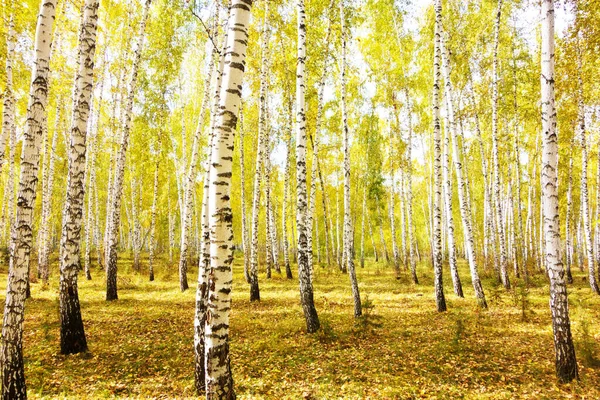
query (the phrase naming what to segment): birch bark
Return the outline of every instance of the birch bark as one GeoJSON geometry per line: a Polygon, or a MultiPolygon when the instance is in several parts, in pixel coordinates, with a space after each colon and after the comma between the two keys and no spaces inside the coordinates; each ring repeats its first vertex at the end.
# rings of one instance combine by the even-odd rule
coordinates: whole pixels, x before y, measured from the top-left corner
{"type": "Polygon", "coordinates": [[[132,112],[137,83],[137,78],[141,57],[141,51],[145,36],[145,32],[151,0],[145,0],[143,11],[131,73],[123,120],[121,145],[117,157],[111,194],[113,201],[110,210],[112,215],[108,229],[108,246],[105,251],[105,256],[107,264],[106,271],[106,279],[107,283],[106,300],[114,300],[118,299],[117,286],[117,256],[119,233],[121,210],[121,204],[126,154],[128,146],[132,120],[132,112]]]}
{"type": "Polygon", "coordinates": [[[543,134],[542,163],[542,183],[547,270],[550,281],[550,306],[552,317],[554,337],[556,374],[560,382],[569,382],[578,378],[578,371],[575,353],[570,327],[567,292],[562,262],[560,256],[560,235],[557,176],[558,158],[558,141],[556,129],[556,116],[554,86],[554,0],[542,0],[542,20],[541,79],[542,126],[543,134]]]}
{"type": "Polygon", "coordinates": [[[32,75],[26,121],[24,142],[21,157],[21,172],[19,182],[17,208],[15,227],[11,231],[9,272],[2,332],[2,399],[23,399],[27,397],[22,349],[24,310],[27,286],[29,280],[28,273],[32,243],[32,234],[33,212],[35,203],[40,147],[45,124],[48,95],[49,63],[56,4],[56,0],[43,0],[40,4],[35,37],[35,52],[36,56],[32,75]]]}

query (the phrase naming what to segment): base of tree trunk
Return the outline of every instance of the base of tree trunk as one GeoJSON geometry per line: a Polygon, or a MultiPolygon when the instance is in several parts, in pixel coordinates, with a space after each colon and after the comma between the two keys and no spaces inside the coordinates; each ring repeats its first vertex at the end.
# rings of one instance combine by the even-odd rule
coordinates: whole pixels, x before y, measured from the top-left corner
{"type": "MultiPolygon", "coordinates": [[[[2,399],[11,400],[24,400],[27,398],[23,359],[22,354],[22,349],[11,349],[14,351],[19,351],[17,357],[11,357],[13,362],[9,364],[5,364],[3,367],[2,395],[2,399]]],[[[3,361],[8,358],[3,354],[3,361]]],[[[2,350],[6,352],[6,348],[2,350]]]]}
{"type": "Polygon", "coordinates": [[[250,301],[260,301],[260,295],[259,286],[257,281],[255,281],[250,284],[250,301]]]}

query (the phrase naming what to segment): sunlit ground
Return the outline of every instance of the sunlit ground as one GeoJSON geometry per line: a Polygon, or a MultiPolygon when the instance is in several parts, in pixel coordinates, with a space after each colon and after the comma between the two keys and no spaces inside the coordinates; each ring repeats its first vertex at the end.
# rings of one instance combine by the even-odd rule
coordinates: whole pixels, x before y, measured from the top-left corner
{"type": "MultiPolygon", "coordinates": [[[[491,275],[484,278],[484,286],[490,307],[484,312],[476,306],[466,264],[461,265],[461,276],[466,299],[453,296],[449,273],[445,270],[445,284],[448,312],[440,314],[435,311],[431,271],[425,263],[419,266],[420,286],[409,283],[407,274],[396,280],[392,269],[369,261],[364,269],[357,269],[366,316],[355,321],[348,277],[333,269],[317,268],[315,272],[315,300],[322,326],[320,333],[312,335],[305,334],[296,278],[290,282],[276,273],[270,281],[260,274],[262,302],[248,302],[248,289],[242,275],[241,258],[236,258],[231,329],[231,356],[236,392],[241,399],[298,399],[489,398],[600,398],[600,296],[592,294],[585,279],[586,273],[575,270],[575,284],[569,287],[572,328],[576,344],[581,382],[558,386],[554,374],[554,355],[546,279],[541,273],[533,277],[527,291],[521,280],[510,293],[497,285],[491,275]]],[[[92,281],[80,280],[80,298],[90,352],[84,355],[60,356],[56,266],[54,266],[50,288],[43,290],[40,283],[32,284],[33,299],[27,300],[24,349],[28,390],[31,398],[47,397],[74,398],[134,397],[180,398],[193,397],[193,340],[194,288],[182,294],[179,290],[176,266],[159,265],[156,282],[148,282],[146,275],[129,271],[130,258],[123,256],[120,267],[118,301],[108,303],[104,299],[105,282],[102,269],[94,268],[92,281]]],[[[0,279],[1,290],[5,294],[6,270],[4,265],[0,279]]],[[[196,270],[189,273],[190,284],[196,281],[196,270]]]]}

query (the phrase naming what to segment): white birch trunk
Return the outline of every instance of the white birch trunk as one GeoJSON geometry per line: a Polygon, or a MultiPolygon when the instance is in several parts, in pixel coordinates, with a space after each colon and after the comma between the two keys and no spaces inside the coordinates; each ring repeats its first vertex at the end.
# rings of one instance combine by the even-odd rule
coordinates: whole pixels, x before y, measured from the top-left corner
{"type": "Polygon", "coordinates": [[[300,295],[306,323],[307,331],[312,334],[319,329],[320,325],[313,299],[313,288],[310,280],[309,261],[309,254],[307,246],[307,199],[306,168],[306,107],[305,94],[306,88],[305,73],[306,51],[306,29],[304,0],[297,0],[297,33],[298,37],[297,48],[296,91],[296,185],[297,206],[296,221],[298,233],[297,249],[298,257],[298,272],[300,284],[300,295]]]}
{"type": "MultiPolygon", "coordinates": [[[[448,157],[449,147],[449,140],[448,127],[445,128],[443,135],[442,166],[443,172],[444,191],[443,189],[446,218],[447,235],[446,235],[448,250],[448,257],[455,296],[464,297],[462,286],[458,273],[457,264],[457,252],[454,234],[454,224],[452,200],[452,187],[451,174],[448,157]]],[[[452,100],[446,95],[446,101],[447,103],[452,100]]]]}
{"type": "Polygon", "coordinates": [[[447,310],[443,288],[442,271],[442,262],[443,258],[442,249],[442,237],[441,233],[442,225],[442,167],[441,163],[442,145],[440,113],[440,76],[441,62],[440,55],[441,51],[440,46],[442,23],[442,7],[441,0],[434,0],[435,17],[434,48],[434,66],[433,89],[433,113],[434,135],[433,139],[434,159],[433,166],[434,170],[433,177],[433,185],[434,189],[433,202],[433,256],[434,278],[435,293],[436,305],[439,313],[447,310]]]}
{"type": "Polygon", "coordinates": [[[261,62],[260,81],[258,135],[256,158],[256,167],[254,177],[251,240],[250,284],[250,301],[260,301],[260,292],[258,278],[259,250],[258,246],[261,189],[264,173],[264,166],[265,154],[267,150],[268,134],[266,130],[267,94],[267,70],[268,34],[267,27],[268,3],[265,3],[265,17],[263,24],[261,47],[261,62]]]}
{"type": "Polygon", "coordinates": [[[554,0],[543,0],[542,4],[541,85],[542,119],[543,140],[542,157],[542,184],[544,216],[544,228],[546,247],[546,259],[548,275],[550,279],[550,306],[552,317],[554,338],[556,375],[560,382],[566,383],[578,378],[578,372],[574,347],[570,327],[567,292],[562,262],[560,258],[560,234],[557,175],[558,165],[558,141],[556,129],[556,112],[554,100],[554,0]]]}
{"type": "Polygon", "coordinates": [[[356,275],[353,252],[353,224],[351,216],[351,189],[350,185],[351,181],[350,150],[350,136],[347,118],[346,101],[346,58],[347,32],[345,28],[345,23],[344,0],[340,0],[340,12],[342,36],[341,82],[341,106],[343,137],[344,163],[344,236],[343,240],[346,266],[350,278],[352,293],[354,301],[354,317],[357,318],[362,315],[362,308],[359,289],[356,275]]]}
{"type": "MultiPolygon", "coordinates": [[[[450,73],[449,55],[445,40],[442,43],[442,55],[443,71],[445,82],[445,91],[447,102],[447,113],[452,141],[453,158],[457,183],[460,212],[464,235],[465,253],[469,263],[470,272],[475,295],[481,307],[488,308],[479,275],[475,250],[474,236],[472,226],[472,221],[471,204],[468,198],[468,187],[463,176],[463,161],[462,143],[460,143],[458,138],[454,113],[453,94],[453,88],[450,73]]],[[[482,158],[483,170],[487,171],[485,164],[483,145],[481,141],[480,132],[478,131],[481,146],[480,149],[482,158]]],[[[488,174],[484,171],[484,177],[488,174]]]]}
{"type": "Polygon", "coordinates": [[[25,381],[22,345],[25,297],[29,279],[28,274],[32,241],[33,212],[35,203],[40,147],[45,124],[48,95],[49,63],[56,4],[56,0],[43,0],[40,4],[35,37],[35,60],[31,82],[23,148],[21,155],[21,172],[19,182],[16,221],[15,228],[11,230],[10,256],[9,273],[2,332],[2,399],[25,399],[27,395],[25,381]]]}
{"type": "Polygon", "coordinates": [[[231,304],[233,245],[232,210],[230,204],[230,188],[233,163],[234,131],[236,127],[241,100],[241,90],[245,66],[245,57],[248,38],[248,29],[252,0],[233,0],[231,4],[226,45],[223,54],[224,64],[218,111],[215,115],[215,135],[211,160],[209,196],[210,265],[208,273],[208,299],[205,331],[206,373],[206,399],[235,399],[230,366],[229,349],[229,319],[231,304]]]}
{"type": "MultiPolygon", "coordinates": [[[[155,163],[154,179],[153,192],[153,198],[151,211],[150,232],[149,255],[149,267],[149,281],[154,281],[155,278],[154,273],[154,262],[156,249],[157,245],[156,240],[156,223],[157,213],[158,191],[159,168],[160,164],[160,160],[158,159],[158,155],[156,155],[157,159],[155,163]]],[[[159,140],[159,150],[161,145],[159,140]]]]}
{"type": "MultiPolygon", "coordinates": [[[[188,164],[185,159],[186,152],[185,148],[182,149],[184,168],[187,168],[185,176],[185,181],[183,185],[182,215],[181,222],[182,220],[180,243],[179,277],[180,289],[183,292],[189,288],[187,277],[187,267],[189,248],[190,231],[192,219],[191,216],[193,212],[193,195],[195,191],[196,165],[197,167],[200,141],[202,130],[206,117],[206,112],[209,106],[210,98],[210,90],[212,78],[214,70],[214,57],[210,56],[206,77],[204,83],[204,93],[201,106],[201,111],[193,137],[191,157],[188,164]]],[[[182,148],[186,141],[182,140],[182,148]]],[[[184,114],[182,111],[182,121],[184,114]]],[[[210,44],[213,41],[209,40],[210,44]]],[[[185,133],[183,137],[185,140],[185,133]]]]}
{"type": "Polygon", "coordinates": [[[87,343],[80,308],[78,293],[78,273],[81,266],[80,253],[80,246],[83,210],[85,197],[85,187],[86,143],[90,106],[93,100],[93,80],[99,0],[85,0],[79,42],[78,72],[75,79],[72,117],[70,132],[70,145],[67,152],[68,158],[67,191],[66,200],[63,211],[63,221],[60,252],[60,283],[59,306],[61,326],[60,344],[62,354],[72,354],[87,351],[87,343]]]}
{"type": "Polygon", "coordinates": [[[106,300],[114,300],[118,299],[117,288],[117,250],[119,233],[124,173],[126,155],[128,146],[132,120],[132,112],[137,83],[137,78],[141,56],[141,51],[145,36],[145,32],[151,0],[145,0],[142,18],[140,24],[140,29],[133,61],[127,97],[124,113],[121,144],[117,157],[115,168],[115,172],[111,194],[113,201],[110,211],[112,215],[108,232],[108,245],[105,256],[107,264],[106,271],[107,285],[106,300]]]}
{"type": "Polygon", "coordinates": [[[498,140],[499,142],[498,133],[498,58],[499,34],[501,19],[501,12],[503,0],[498,0],[496,13],[493,55],[492,97],[492,144],[494,175],[494,191],[496,207],[496,225],[498,236],[498,241],[500,252],[500,273],[502,283],[507,290],[511,288],[510,280],[508,276],[507,267],[508,262],[506,244],[506,238],[503,223],[503,216],[501,202],[500,174],[498,140]]]}
{"type": "Polygon", "coordinates": [[[6,68],[5,66],[6,79],[3,103],[3,117],[2,130],[0,133],[0,167],[4,166],[6,143],[15,129],[15,99],[13,91],[13,60],[15,52],[15,36],[16,36],[14,28],[14,6],[11,1],[11,12],[8,23],[6,41],[6,68]]]}

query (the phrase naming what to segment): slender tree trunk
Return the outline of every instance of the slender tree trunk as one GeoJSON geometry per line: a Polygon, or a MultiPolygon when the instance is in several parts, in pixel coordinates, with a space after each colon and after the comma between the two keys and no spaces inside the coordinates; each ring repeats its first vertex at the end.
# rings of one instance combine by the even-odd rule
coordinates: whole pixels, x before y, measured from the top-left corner
{"type": "Polygon", "coordinates": [[[440,73],[441,65],[440,55],[441,51],[440,46],[442,23],[442,7],[441,0],[434,0],[434,6],[436,19],[434,37],[435,41],[434,50],[433,108],[434,124],[434,165],[433,184],[434,188],[433,209],[433,235],[434,245],[433,249],[435,298],[438,312],[446,311],[446,303],[443,289],[442,270],[442,259],[443,261],[441,232],[442,222],[442,167],[441,163],[442,149],[442,143],[440,119],[440,73]]]}
{"type": "Polygon", "coordinates": [[[40,220],[40,237],[38,249],[38,269],[40,277],[43,282],[47,282],[49,278],[49,260],[51,247],[50,238],[50,229],[49,224],[52,201],[54,182],[55,163],[57,147],[57,141],[59,134],[61,114],[61,108],[57,107],[56,114],[56,121],[50,150],[45,153],[48,158],[48,162],[44,167],[42,173],[44,183],[42,193],[42,208],[40,220]]]}
{"type": "MultiPolygon", "coordinates": [[[[292,279],[293,277],[290,264],[288,233],[288,225],[287,227],[288,220],[287,216],[288,210],[289,188],[291,153],[291,131],[286,144],[287,153],[284,174],[284,191],[283,195],[282,218],[283,241],[284,257],[284,265],[287,279],[292,279]]],[[[292,123],[290,117],[290,128],[292,123]]],[[[291,108],[289,111],[291,117],[291,108]]]]}
{"type": "Polygon", "coordinates": [[[390,199],[389,213],[390,219],[390,224],[392,240],[393,261],[396,277],[396,279],[400,279],[400,259],[399,255],[397,242],[396,238],[395,217],[395,170],[393,161],[396,156],[393,152],[394,145],[393,147],[392,135],[390,131],[390,160],[391,176],[390,199]]]}
{"type": "MultiPolygon", "coordinates": [[[[466,258],[468,259],[473,287],[477,299],[481,307],[488,308],[479,275],[475,250],[474,236],[472,226],[472,221],[471,204],[468,198],[468,186],[463,176],[463,150],[457,134],[456,123],[454,114],[453,91],[450,75],[449,55],[445,40],[442,40],[442,53],[443,73],[445,81],[445,91],[447,102],[447,110],[450,132],[452,136],[452,142],[453,158],[456,176],[460,210],[464,236],[466,258]]],[[[482,159],[483,160],[484,154],[483,147],[480,148],[482,159]]],[[[487,171],[486,166],[483,171],[487,171]]],[[[446,137],[446,146],[448,141],[446,137]]]]}
{"type": "Polygon", "coordinates": [[[108,301],[118,299],[117,288],[117,255],[123,185],[125,161],[132,121],[132,112],[137,83],[137,78],[141,55],[142,46],[144,41],[146,25],[148,17],[151,0],[145,0],[142,18],[140,24],[140,29],[133,61],[124,115],[121,144],[117,157],[113,182],[113,187],[111,191],[111,197],[113,201],[111,208],[112,217],[108,228],[108,246],[105,257],[107,261],[106,274],[107,287],[106,298],[108,301]]]}
{"type": "Polygon", "coordinates": [[[369,229],[369,235],[371,239],[371,242],[375,259],[376,264],[379,260],[378,254],[373,233],[372,224],[370,216],[367,214],[368,225],[369,229]]]}
{"type": "MultiPolygon", "coordinates": [[[[443,189],[446,218],[448,255],[449,263],[455,296],[464,297],[462,289],[462,284],[458,273],[457,264],[457,252],[454,234],[454,224],[452,200],[452,187],[451,174],[448,157],[449,147],[449,138],[448,129],[445,129],[443,135],[442,166],[443,171],[444,191],[443,189]]],[[[447,96],[446,101],[451,101],[447,96]]]]}
{"type": "Polygon", "coordinates": [[[72,354],[87,351],[87,343],[80,308],[78,293],[78,272],[81,264],[80,255],[80,244],[83,209],[85,194],[85,173],[86,141],[88,122],[93,95],[93,77],[99,0],[86,0],[83,7],[83,22],[81,26],[79,41],[79,50],[78,71],[75,82],[72,119],[70,132],[70,145],[68,149],[67,195],[63,213],[63,225],[61,238],[60,271],[60,286],[61,354],[72,354]]]}
{"type": "Polygon", "coordinates": [[[247,283],[250,283],[250,247],[247,222],[246,214],[245,181],[244,143],[244,119],[243,104],[240,108],[239,129],[238,128],[240,147],[239,145],[240,153],[240,180],[241,202],[242,216],[241,214],[242,230],[242,242],[244,258],[244,277],[247,283]]]}
{"type": "MultiPolygon", "coordinates": [[[[213,96],[210,117],[208,144],[206,151],[206,161],[202,166],[204,175],[203,180],[203,197],[201,209],[201,224],[202,232],[199,253],[198,276],[196,292],[196,303],[194,321],[195,383],[195,387],[198,395],[202,395],[206,390],[207,369],[206,371],[207,355],[205,345],[207,340],[205,333],[207,329],[208,293],[209,274],[211,270],[211,218],[209,206],[210,202],[210,187],[211,163],[215,147],[215,141],[217,126],[217,114],[221,98],[221,90],[225,61],[225,52],[227,48],[228,27],[226,27],[221,46],[222,52],[220,56],[217,52],[217,48],[213,47],[212,57],[218,59],[219,63],[213,90],[213,96]]],[[[219,2],[215,11],[213,32],[217,35],[217,25],[221,22],[219,2]]],[[[230,374],[230,368],[228,363],[224,374],[230,374]]],[[[240,99],[239,105],[241,118],[242,103],[240,99]]],[[[227,387],[231,382],[231,377],[226,383],[227,387]]],[[[229,8],[227,18],[231,16],[229,8]]]]}
{"type": "Polygon", "coordinates": [[[86,175],[89,174],[87,210],[87,217],[85,225],[85,264],[84,268],[87,280],[91,280],[91,255],[92,243],[95,230],[94,221],[98,216],[94,212],[94,201],[97,201],[97,195],[94,189],[96,185],[96,163],[99,134],[99,126],[100,114],[103,96],[104,74],[104,65],[99,68],[101,72],[99,83],[99,96],[97,109],[95,111],[96,116],[92,118],[92,125],[89,143],[89,161],[86,170],[86,175]]]}
{"type": "Polygon", "coordinates": [[[297,32],[298,36],[297,53],[296,88],[296,165],[297,187],[296,191],[297,199],[297,211],[296,215],[298,235],[297,249],[298,255],[298,273],[300,284],[300,296],[306,322],[307,331],[312,334],[319,329],[320,325],[316,309],[314,305],[312,282],[310,280],[309,262],[308,260],[309,254],[307,246],[307,236],[308,232],[306,224],[307,220],[306,149],[306,108],[305,97],[306,85],[305,76],[306,42],[305,8],[304,0],[297,0],[297,32]]]}
{"type": "MultiPolygon", "coordinates": [[[[194,134],[192,145],[192,151],[189,163],[183,160],[183,166],[187,169],[183,186],[182,217],[180,244],[179,276],[180,288],[182,292],[188,289],[187,270],[188,265],[190,230],[192,224],[193,202],[193,194],[195,190],[196,167],[198,162],[198,156],[201,132],[206,118],[206,112],[209,106],[211,82],[214,70],[214,57],[209,57],[208,71],[204,83],[204,93],[201,108],[200,116],[194,134]]],[[[186,141],[182,140],[182,148],[186,141]]],[[[183,148],[183,156],[187,154],[183,148]]],[[[185,113],[182,112],[182,120],[185,113]]],[[[183,137],[185,140],[185,133],[183,137]]]]}
{"type": "MultiPolygon", "coordinates": [[[[149,281],[154,281],[154,260],[156,248],[156,221],[157,213],[158,191],[158,185],[159,171],[160,161],[157,154],[157,159],[155,165],[153,195],[152,207],[151,211],[150,232],[149,255],[149,281]]],[[[161,145],[159,140],[159,150],[161,145]]]]}
{"type": "Polygon", "coordinates": [[[510,282],[507,271],[508,258],[507,260],[506,238],[503,223],[503,217],[501,203],[500,174],[498,140],[498,58],[499,34],[501,19],[501,12],[503,0],[498,0],[496,13],[494,42],[493,59],[492,98],[492,135],[494,178],[494,191],[496,206],[496,225],[498,236],[498,240],[500,251],[500,271],[502,283],[507,290],[511,288],[510,282]]]}
{"type": "MultiPolygon", "coordinates": [[[[273,261],[273,255],[272,248],[273,244],[270,220],[273,212],[272,207],[271,190],[271,179],[270,156],[270,143],[267,143],[267,150],[263,162],[264,162],[265,198],[265,242],[266,264],[266,276],[269,280],[272,275],[272,269],[274,268],[273,261]]],[[[267,141],[268,139],[268,133],[267,136],[267,141]]]]}
{"type": "Polygon", "coordinates": [[[23,148],[21,155],[21,175],[19,181],[16,222],[14,229],[11,229],[10,260],[2,334],[2,399],[25,399],[27,396],[25,380],[22,344],[25,299],[27,286],[29,280],[28,273],[32,243],[32,234],[33,212],[35,202],[40,148],[45,122],[48,91],[49,62],[55,13],[56,0],[43,0],[40,5],[35,38],[35,60],[31,82],[23,148]]]}
{"type": "Polygon", "coordinates": [[[210,265],[207,278],[208,286],[208,299],[205,332],[206,374],[206,399],[234,399],[233,381],[231,373],[229,351],[229,320],[231,305],[232,270],[233,254],[233,240],[232,213],[230,201],[230,190],[233,162],[234,138],[232,133],[236,128],[241,100],[241,88],[243,81],[246,49],[249,35],[248,30],[252,0],[233,0],[231,4],[226,46],[223,52],[224,58],[220,99],[215,125],[216,129],[211,160],[209,198],[210,265]]]}
{"type": "Polygon", "coordinates": [[[412,280],[414,284],[418,284],[418,278],[416,273],[415,244],[413,220],[413,211],[412,204],[413,200],[412,183],[412,137],[413,133],[412,122],[412,106],[408,96],[408,90],[406,93],[408,108],[408,130],[407,153],[406,182],[407,188],[406,196],[407,210],[408,237],[409,247],[409,261],[412,280]]]}
{"type": "Polygon", "coordinates": [[[254,177],[252,221],[251,247],[250,292],[250,301],[260,301],[260,294],[258,276],[259,251],[258,246],[260,208],[261,186],[263,179],[263,173],[265,154],[267,150],[268,134],[266,131],[267,93],[267,69],[268,33],[267,29],[268,13],[268,3],[265,3],[265,17],[263,24],[261,47],[261,63],[260,82],[259,105],[258,139],[257,142],[256,167],[254,177]]]}
{"type": "Polygon", "coordinates": [[[341,77],[341,106],[343,137],[344,159],[344,236],[343,240],[346,266],[350,277],[351,286],[354,303],[354,317],[357,318],[362,315],[362,308],[359,289],[356,274],[353,253],[353,225],[351,215],[351,189],[350,185],[351,181],[350,152],[350,135],[348,126],[346,106],[346,59],[347,33],[345,27],[345,19],[344,0],[340,0],[340,9],[342,44],[341,77]]]}
{"type": "Polygon", "coordinates": [[[3,102],[3,119],[2,130],[0,134],[0,168],[4,165],[5,152],[7,140],[15,129],[15,99],[13,91],[13,60],[15,52],[15,43],[14,16],[13,3],[11,0],[10,5],[10,10],[6,10],[10,15],[7,28],[6,46],[6,81],[3,102]]]}
{"type": "Polygon", "coordinates": [[[572,193],[573,179],[572,175],[573,171],[573,154],[574,140],[571,141],[568,174],[567,204],[565,222],[565,250],[566,272],[567,284],[573,284],[573,279],[571,271],[571,267],[573,263],[572,232],[571,222],[572,216],[572,193]]]}
{"type": "Polygon", "coordinates": [[[384,254],[385,259],[387,264],[390,262],[389,255],[386,244],[385,239],[383,232],[383,219],[381,215],[381,209],[379,205],[377,208],[378,213],[379,225],[379,231],[380,239],[384,254]]]}
{"type": "MultiPolygon", "coordinates": [[[[578,70],[578,89],[577,93],[578,103],[578,132],[581,141],[582,155],[581,192],[581,211],[583,215],[583,219],[586,245],[586,252],[588,264],[588,274],[590,287],[595,293],[600,294],[600,289],[597,282],[596,275],[596,260],[594,256],[594,248],[591,223],[590,218],[590,211],[587,174],[588,172],[588,151],[586,139],[585,110],[583,95],[583,84],[581,76],[581,57],[578,50],[577,60],[578,70]]],[[[553,51],[553,47],[550,49],[546,51],[553,51]]],[[[546,214],[544,219],[548,217],[546,214]]],[[[546,246],[548,245],[546,239],[546,246]]]]}
{"type": "Polygon", "coordinates": [[[365,219],[367,218],[366,195],[366,184],[363,188],[363,204],[362,208],[361,231],[361,261],[360,259],[361,268],[364,268],[365,245],[365,219]]]}
{"type": "Polygon", "coordinates": [[[544,225],[546,248],[546,259],[550,281],[550,307],[552,315],[556,360],[556,374],[560,382],[566,383],[578,378],[578,371],[575,353],[570,327],[567,293],[562,262],[560,258],[560,239],[557,174],[558,160],[558,142],[556,128],[556,112],[554,98],[554,2],[550,0],[542,0],[542,45],[541,54],[542,61],[541,82],[543,143],[542,156],[542,186],[544,210],[544,225]]]}

